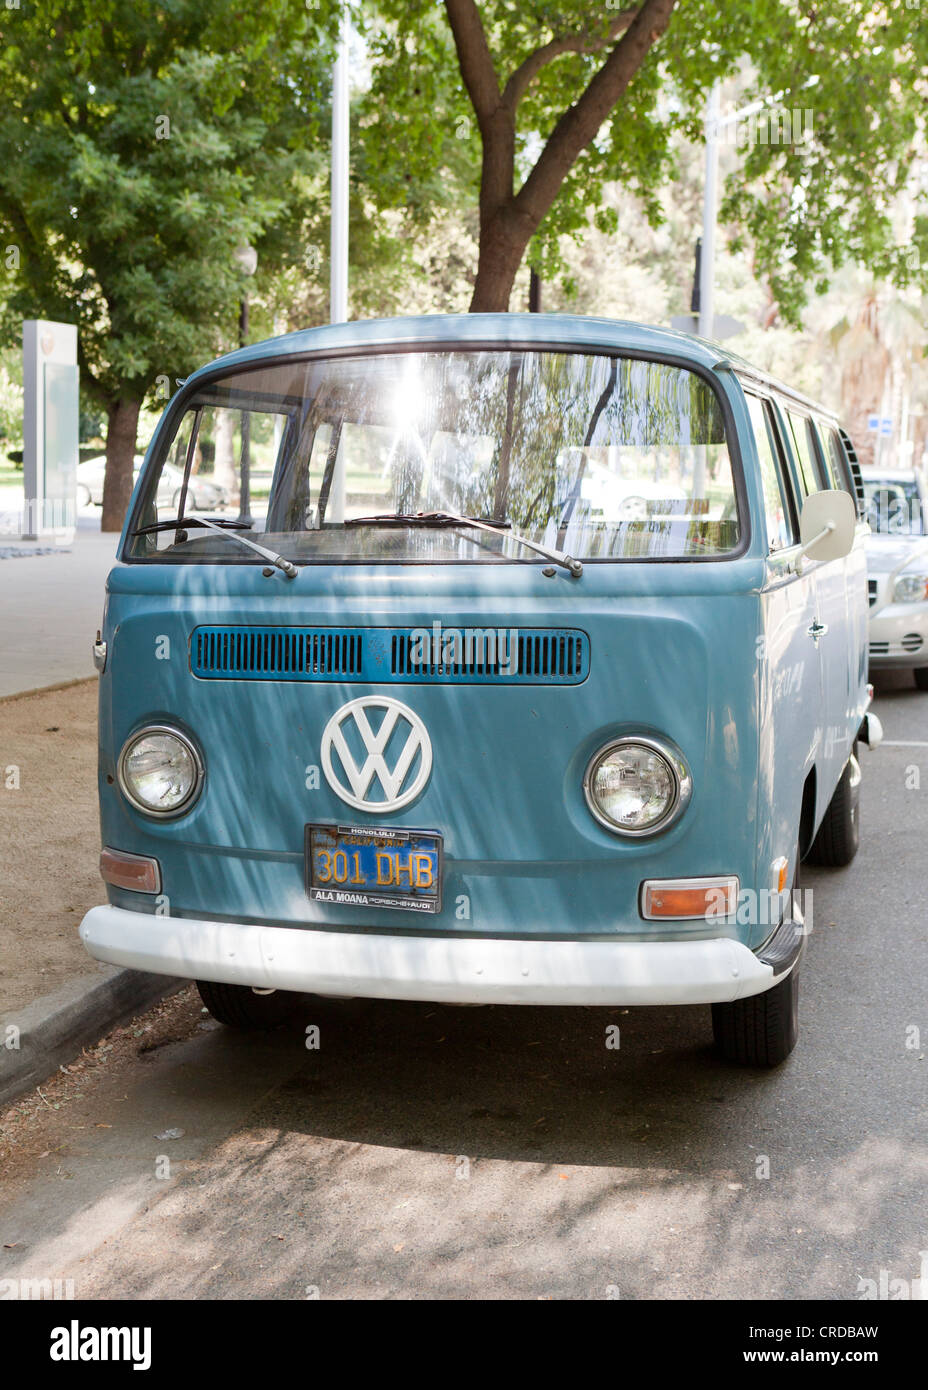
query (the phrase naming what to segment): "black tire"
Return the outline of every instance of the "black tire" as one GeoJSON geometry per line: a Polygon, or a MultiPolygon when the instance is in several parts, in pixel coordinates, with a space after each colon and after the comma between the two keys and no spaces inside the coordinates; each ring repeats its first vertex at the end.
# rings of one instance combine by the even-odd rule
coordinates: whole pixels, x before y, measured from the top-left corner
{"type": "Polygon", "coordinates": [[[914,668],[913,673],[916,687],[922,691],[928,691],[928,666],[921,668],[914,668]]]}
{"type": "Polygon", "coordinates": [[[860,779],[857,758],[858,747],[855,740],[852,751],[853,757],[846,765],[806,859],[810,863],[828,867],[843,867],[851,863],[857,853],[860,841],[859,810],[860,779]]]}
{"type": "Polygon", "coordinates": [[[203,1003],[214,1019],[227,1026],[247,1030],[269,1030],[277,1027],[286,1021],[294,1010],[297,996],[283,990],[267,995],[256,994],[250,987],[206,981],[196,981],[197,987],[203,1003]]]}
{"type": "Polygon", "coordinates": [[[799,988],[798,967],[794,967],[790,974],[769,990],[737,1001],[712,1005],[713,1033],[717,1049],[726,1060],[744,1066],[770,1068],[781,1064],[794,1049],[798,1036],[798,1002],[799,988]]]}

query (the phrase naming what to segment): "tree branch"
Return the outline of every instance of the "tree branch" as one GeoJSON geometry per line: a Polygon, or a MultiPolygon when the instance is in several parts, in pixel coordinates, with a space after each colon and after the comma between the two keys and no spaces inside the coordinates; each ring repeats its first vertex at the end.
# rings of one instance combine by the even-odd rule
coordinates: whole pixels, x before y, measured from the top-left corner
{"type": "Polygon", "coordinates": [[[550,208],[566,176],[582,151],[594,138],[667,26],[676,0],[645,0],[624,35],[589,84],[578,102],[566,110],[559,119],[534,167],[513,202],[513,212],[531,220],[534,230],[550,208]]]}
{"type": "Polygon", "coordinates": [[[478,9],[475,0],[445,0],[445,5],[457,52],[461,72],[481,130],[485,130],[500,105],[501,96],[496,72],[478,9]]]}
{"type": "Polygon", "coordinates": [[[503,102],[514,111],[519,102],[534,79],[543,67],[562,54],[570,52],[588,54],[600,51],[614,41],[633,21],[638,11],[634,7],[620,13],[611,21],[605,34],[597,36],[585,31],[578,34],[559,36],[529,54],[512,74],[507,82],[502,95],[503,102]]]}

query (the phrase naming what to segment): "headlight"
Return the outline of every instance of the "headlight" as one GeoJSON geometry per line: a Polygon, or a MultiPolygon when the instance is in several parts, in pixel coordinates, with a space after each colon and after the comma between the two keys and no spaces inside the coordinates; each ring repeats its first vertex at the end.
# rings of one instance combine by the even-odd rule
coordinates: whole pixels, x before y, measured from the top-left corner
{"type": "Polygon", "coordinates": [[[692,792],[692,778],[682,756],[666,742],[648,737],[632,736],[613,741],[598,751],[590,761],[584,779],[584,794],[593,816],[609,830],[631,836],[643,836],[665,829],[677,819],[689,802],[692,792]]]}
{"type": "Polygon", "coordinates": [[[152,726],[132,736],[124,745],[118,764],[119,786],[132,805],[149,815],[176,816],[190,809],[200,790],[203,776],[203,766],[198,753],[191,741],[176,730],[160,726],[152,726]]]}
{"type": "Polygon", "coordinates": [[[894,589],[894,600],[898,602],[919,602],[928,598],[928,576],[921,574],[904,574],[895,580],[894,589]]]}

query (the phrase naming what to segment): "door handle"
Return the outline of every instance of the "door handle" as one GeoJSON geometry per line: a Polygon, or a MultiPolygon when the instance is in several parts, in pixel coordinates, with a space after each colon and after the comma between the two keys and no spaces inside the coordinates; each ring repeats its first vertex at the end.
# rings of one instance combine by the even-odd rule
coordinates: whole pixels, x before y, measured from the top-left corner
{"type": "Polygon", "coordinates": [[[820,621],[816,618],[808,629],[808,633],[812,638],[817,648],[820,637],[828,633],[828,626],[819,622],[820,621]]]}

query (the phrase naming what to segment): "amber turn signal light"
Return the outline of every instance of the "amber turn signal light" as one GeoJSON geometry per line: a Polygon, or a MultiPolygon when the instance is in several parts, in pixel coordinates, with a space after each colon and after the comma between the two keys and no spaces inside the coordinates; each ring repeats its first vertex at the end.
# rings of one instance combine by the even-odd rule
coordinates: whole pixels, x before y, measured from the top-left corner
{"type": "Polygon", "coordinates": [[[161,889],[161,872],[158,860],[105,847],[100,854],[100,872],[104,881],[113,886],[138,892],[153,894],[158,894],[161,889]]]}
{"type": "Polygon", "coordinates": [[[772,866],[772,875],[776,884],[776,892],[781,893],[786,889],[789,866],[789,860],[785,857],[781,856],[773,861],[772,866]]]}
{"type": "Polygon", "coordinates": [[[726,877],[660,880],[647,880],[641,886],[641,916],[649,920],[669,918],[676,919],[715,918],[733,914],[737,908],[739,881],[735,875],[726,877]]]}

